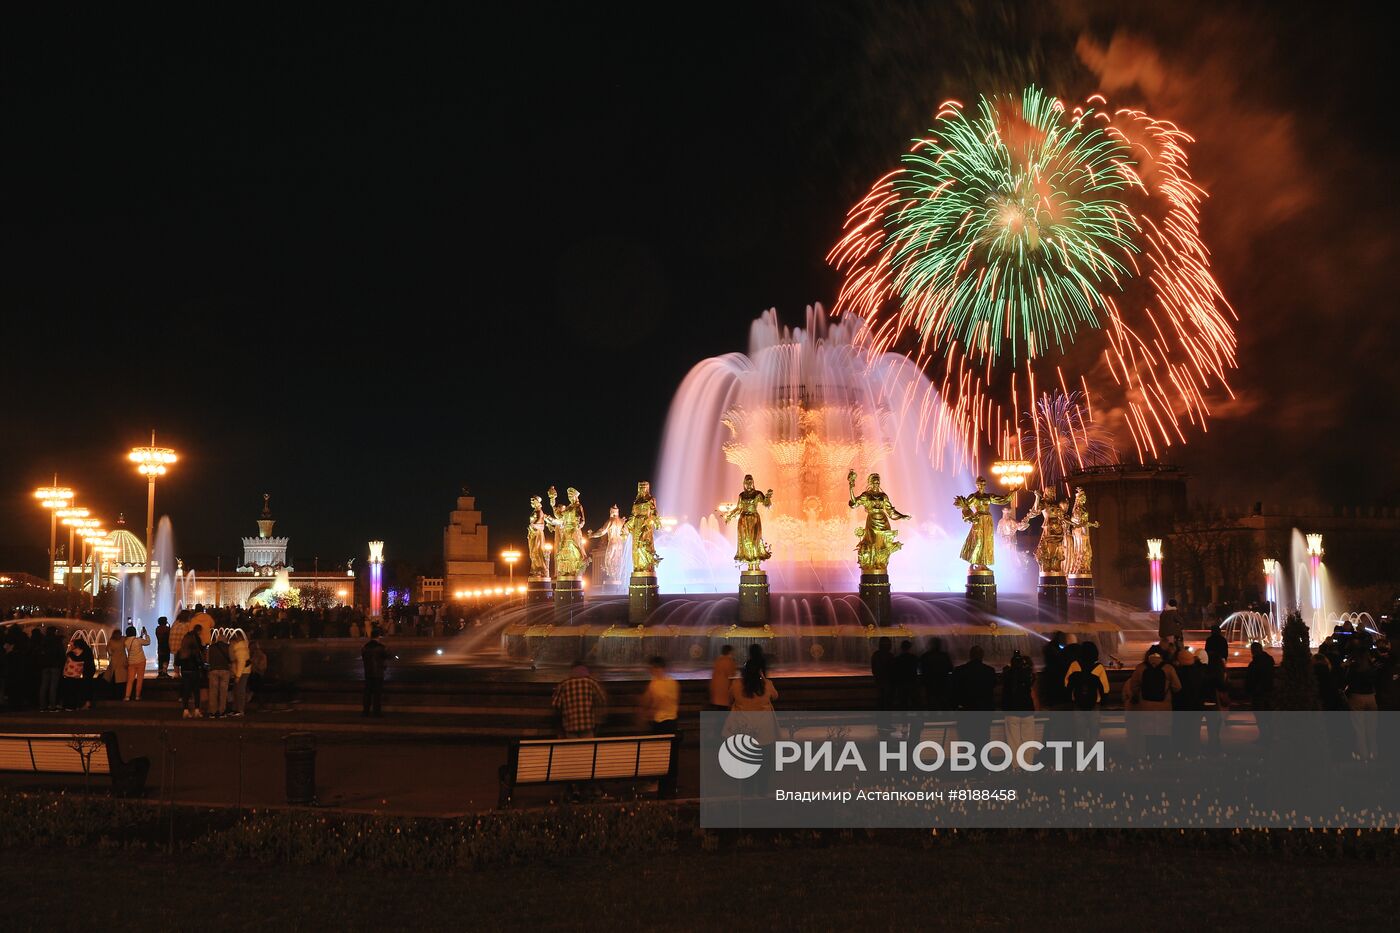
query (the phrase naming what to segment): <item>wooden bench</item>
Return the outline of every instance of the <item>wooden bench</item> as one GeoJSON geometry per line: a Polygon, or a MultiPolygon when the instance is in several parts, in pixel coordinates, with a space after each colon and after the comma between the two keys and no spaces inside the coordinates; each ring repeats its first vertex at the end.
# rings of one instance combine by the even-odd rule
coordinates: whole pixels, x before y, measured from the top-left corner
{"type": "Polygon", "coordinates": [[[0,734],[0,771],[31,773],[87,775],[110,775],[114,792],[120,796],[139,796],[143,795],[150,764],[149,758],[141,757],[126,761],[122,759],[114,732],[71,734],[42,734],[10,733],[0,734]]]}
{"type": "Polygon", "coordinates": [[[507,764],[501,766],[499,806],[509,806],[517,786],[612,781],[658,779],[658,797],[665,798],[675,796],[678,772],[678,735],[664,734],[567,739],[524,739],[513,742],[509,749],[507,764]]]}

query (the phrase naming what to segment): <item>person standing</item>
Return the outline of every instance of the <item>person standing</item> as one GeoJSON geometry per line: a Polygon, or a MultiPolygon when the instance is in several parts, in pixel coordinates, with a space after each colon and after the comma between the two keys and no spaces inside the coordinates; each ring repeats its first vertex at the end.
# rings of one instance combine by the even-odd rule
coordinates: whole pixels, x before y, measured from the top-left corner
{"type": "Polygon", "coordinates": [[[596,680],[592,678],[589,669],[581,659],[574,662],[569,676],[557,685],[552,698],[552,705],[561,715],[561,730],[565,738],[589,738],[594,736],[598,725],[605,720],[607,699],[606,694],[596,680]]]}
{"type": "Polygon", "coordinates": [[[187,627],[178,646],[175,658],[176,669],[179,676],[179,684],[182,718],[204,718],[199,704],[200,686],[204,663],[204,651],[202,641],[194,630],[187,627]]]}
{"type": "Polygon", "coordinates": [[[1259,732],[1259,741],[1266,741],[1269,735],[1270,716],[1267,711],[1271,711],[1275,669],[1276,665],[1272,656],[1265,651],[1260,642],[1256,641],[1250,644],[1252,658],[1246,670],[1245,681],[1245,690],[1250,699],[1251,706],[1255,712],[1256,726],[1259,732]]]}
{"type": "Polygon", "coordinates": [[[375,629],[370,638],[363,647],[361,654],[364,673],[363,716],[382,717],[382,708],[383,686],[388,655],[387,649],[379,639],[379,631],[375,629]]]}
{"type": "Polygon", "coordinates": [[[140,701],[147,660],[144,648],[150,644],[150,638],[143,627],[139,636],[134,626],[129,625],[125,636],[127,676],[124,686],[124,701],[140,701]]]}
{"type": "Polygon", "coordinates": [[[724,644],[714,662],[709,687],[709,706],[711,710],[726,710],[730,704],[731,680],[736,676],[737,666],[732,654],[732,645],[724,644]]]}
{"type": "Polygon", "coordinates": [[[1171,598],[1168,602],[1167,608],[1159,615],[1159,641],[1163,646],[1173,650],[1182,648],[1183,628],[1176,600],[1171,598]]]}
{"type": "MultiPolygon", "coordinates": [[[[168,637],[171,650],[178,654],[184,643],[185,636],[190,630],[189,620],[191,613],[187,610],[181,610],[177,615],[174,623],[170,628],[168,637]]],[[[173,665],[176,675],[180,676],[180,665],[177,657],[173,665]]]]}
{"type": "Polygon", "coordinates": [[[158,679],[168,679],[169,675],[167,669],[170,661],[171,649],[171,629],[166,616],[160,616],[155,631],[158,659],[158,679]]]}
{"type": "Polygon", "coordinates": [[[645,727],[654,734],[676,734],[679,714],[680,684],[666,673],[666,660],[660,656],[654,656],[649,663],[650,680],[641,698],[640,708],[645,727]]]}
{"type": "MultiPolygon", "coordinates": [[[[107,677],[112,686],[111,692],[114,697],[124,696],[128,670],[125,638],[122,627],[118,626],[114,629],[107,646],[108,654],[108,662],[107,677]]],[[[128,620],[129,627],[132,620],[128,620]]]]}
{"type": "Polygon", "coordinates": [[[951,657],[943,650],[940,637],[932,637],[928,640],[926,650],[919,660],[919,674],[924,693],[926,710],[941,711],[949,709],[949,682],[953,668],[951,657]]]}
{"type": "MultiPolygon", "coordinates": [[[[59,687],[63,678],[64,658],[65,652],[62,639],[56,626],[48,626],[40,644],[41,658],[39,708],[43,711],[57,711],[61,709],[59,697],[59,687]]],[[[10,684],[7,674],[7,690],[19,691],[19,683],[10,684]]],[[[12,706],[16,700],[13,693],[10,698],[12,706]]]]}
{"type": "Polygon", "coordinates": [[[913,710],[917,708],[918,678],[918,658],[913,652],[913,643],[909,640],[902,640],[899,654],[894,658],[892,672],[895,706],[902,710],[913,710]]]}
{"type": "Polygon", "coordinates": [[[1181,683],[1174,668],[1167,661],[1157,645],[1147,651],[1143,662],[1137,666],[1124,687],[1124,702],[1130,712],[1136,714],[1135,722],[1143,739],[1145,752],[1159,754],[1166,752],[1171,730],[1172,696],[1181,690],[1181,683]]]}
{"type": "Polygon", "coordinates": [[[976,744],[979,752],[989,739],[991,711],[995,709],[996,670],[983,662],[984,654],[982,647],[974,644],[969,651],[969,660],[955,669],[952,676],[952,699],[958,711],[963,714],[958,717],[958,737],[976,744]]]}
{"type": "Polygon", "coordinates": [[[1107,671],[1099,660],[1098,647],[1093,641],[1080,642],[1076,658],[1070,665],[1065,676],[1065,685],[1073,711],[1076,739],[1088,743],[1098,742],[1100,722],[1099,710],[1110,688],[1107,671]]]}
{"type": "Polygon", "coordinates": [[[69,643],[64,659],[62,691],[62,703],[65,709],[75,710],[91,703],[86,694],[95,666],[91,650],[83,638],[75,636],[69,643]]]}
{"type": "Polygon", "coordinates": [[[1004,719],[1006,742],[1013,751],[1011,770],[1020,770],[1021,750],[1023,746],[1036,740],[1034,683],[1035,677],[1032,662],[1017,649],[1002,672],[1002,708],[1005,714],[1004,719]]]}
{"type": "Polygon", "coordinates": [[[231,659],[226,637],[220,632],[209,645],[207,655],[208,681],[208,713],[211,718],[222,718],[228,706],[231,671],[231,659]]]}
{"type": "Polygon", "coordinates": [[[883,635],[877,642],[877,650],[871,655],[871,672],[875,687],[877,715],[877,729],[880,737],[889,736],[892,727],[889,712],[895,705],[894,672],[894,656],[891,649],[892,639],[883,635]]]}
{"type": "Polygon", "coordinates": [[[251,669],[250,651],[246,634],[239,628],[234,633],[229,645],[231,668],[231,680],[233,687],[233,716],[241,717],[245,714],[248,694],[248,686],[251,669]]]}
{"type": "Polygon", "coordinates": [[[1371,660],[1369,645],[1362,645],[1360,650],[1354,653],[1346,669],[1346,695],[1356,739],[1356,754],[1363,762],[1377,758],[1377,731],[1378,705],[1376,696],[1377,670],[1371,660]]]}
{"type": "Polygon", "coordinates": [[[1211,665],[1218,664],[1225,665],[1229,654],[1229,646],[1228,641],[1224,635],[1220,624],[1218,623],[1211,627],[1210,633],[1205,642],[1205,650],[1211,665]]]}

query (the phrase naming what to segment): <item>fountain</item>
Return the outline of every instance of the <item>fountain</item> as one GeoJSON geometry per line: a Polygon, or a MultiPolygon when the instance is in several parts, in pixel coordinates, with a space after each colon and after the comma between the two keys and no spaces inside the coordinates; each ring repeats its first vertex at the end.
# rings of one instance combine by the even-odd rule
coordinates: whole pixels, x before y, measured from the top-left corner
{"type": "Polygon", "coordinates": [[[962,590],[966,567],[957,557],[964,531],[951,499],[972,484],[967,473],[935,469],[948,451],[934,428],[928,379],[911,360],[889,352],[871,360],[851,343],[857,323],[831,323],[819,304],[806,310],[806,328],[781,328],[775,310],[767,311],[751,324],[748,354],[731,353],[701,361],[688,374],[674,398],[666,424],[654,487],[665,513],[678,521],[659,543],[665,558],[658,573],[662,593],[731,592],[735,586],[734,530],[723,526],[720,511],[748,473],[764,488],[774,488],[774,502],[762,523],[775,557],[765,563],[773,591],[847,593],[856,591],[859,570],[853,558],[855,521],[847,504],[846,471],[881,473],[893,501],[914,519],[899,529],[904,547],[889,569],[895,593],[962,590]]]}
{"type": "Polygon", "coordinates": [[[663,519],[656,537],[660,602],[639,625],[626,596],[593,593],[568,605],[521,601],[491,612],[467,638],[475,654],[494,640],[506,656],[538,663],[566,663],[579,656],[600,664],[637,664],[658,653],[683,666],[705,666],[724,643],[742,652],[754,642],[781,663],[811,668],[866,670],[875,638],[915,641],[937,634],[958,655],[977,643],[994,663],[1018,650],[1037,653],[1051,633],[1064,629],[1071,639],[1094,640],[1107,656],[1118,651],[1121,625],[1096,611],[1093,599],[1049,607],[1035,597],[1036,564],[1003,544],[994,567],[1002,596],[995,608],[965,597],[966,565],[958,555],[967,530],[953,498],[973,486],[967,471],[944,466],[953,460],[929,380],[912,360],[889,352],[872,358],[851,343],[858,322],[831,322],[818,304],[807,309],[805,328],[783,328],[771,309],[752,323],[748,351],[704,359],[690,371],[672,400],[653,488],[663,519]],[[881,473],[888,497],[911,520],[897,522],[901,548],[889,562],[889,615],[877,616],[861,597],[856,532],[865,519],[848,505],[847,473],[881,473]],[[772,505],[761,504],[762,532],[774,555],[762,562],[771,588],[766,625],[741,613],[735,527],[724,522],[745,474],[753,474],[758,489],[773,489],[772,505]]]}

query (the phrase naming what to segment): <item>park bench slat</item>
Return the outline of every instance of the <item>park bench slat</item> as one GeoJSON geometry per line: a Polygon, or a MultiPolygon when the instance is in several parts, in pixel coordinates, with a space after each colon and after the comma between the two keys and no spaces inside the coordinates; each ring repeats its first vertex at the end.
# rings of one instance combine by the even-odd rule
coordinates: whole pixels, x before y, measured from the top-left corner
{"type": "Polygon", "coordinates": [[[593,777],[594,744],[577,744],[575,745],[559,746],[555,747],[548,780],[555,781],[587,780],[593,777]]]}
{"type": "Polygon", "coordinates": [[[671,756],[671,739],[667,737],[663,740],[658,740],[643,742],[637,764],[637,772],[639,776],[658,776],[666,774],[670,768],[671,756]]]}

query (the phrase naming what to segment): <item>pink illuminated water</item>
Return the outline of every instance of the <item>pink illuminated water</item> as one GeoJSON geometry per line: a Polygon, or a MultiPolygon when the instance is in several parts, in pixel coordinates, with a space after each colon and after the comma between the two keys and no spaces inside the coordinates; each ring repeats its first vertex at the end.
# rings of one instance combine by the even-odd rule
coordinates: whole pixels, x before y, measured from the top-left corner
{"type": "MultiPolygon", "coordinates": [[[[890,562],[892,588],[905,592],[961,591],[967,566],[957,557],[966,529],[951,498],[973,490],[967,471],[934,467],[941,452],[952,463],[951,448],[941,450],[929,414],[932,395],[927,377],[906,357],[887,353],[872,359],[851,344],[856,322],[831,322],[819,304],[807,309],[805,328],[782,328],[775,310],[764,312],[751,326],[748,353],[727,353],[701,361],[689,372],[672,400],[653,486],[663,515],[676,519],[675,527],[658,536],[659,580],[663,592],[734,592],[740,573],[734,562],[735,525],[723,523],[718,507],[736,499],[745,473],[753,473],[758,489],[774,489],[774,506],[763,513],[764,533],[775,554],[765,565],[773,592],[855,592],[858,582],[855,529],[863,523],[863,512],[848,508],[847,471],[855,469],[861,490],[869,473],[878,472],[895,506],[913,518],[897,525],[904,546],[890,562]]],[[[1004,553],[995,568],[1002,590],[1028,589],[1024,569],[1004,553]]]]}

